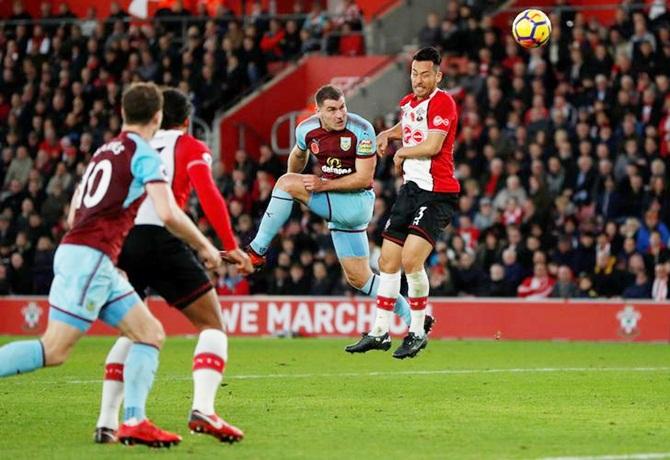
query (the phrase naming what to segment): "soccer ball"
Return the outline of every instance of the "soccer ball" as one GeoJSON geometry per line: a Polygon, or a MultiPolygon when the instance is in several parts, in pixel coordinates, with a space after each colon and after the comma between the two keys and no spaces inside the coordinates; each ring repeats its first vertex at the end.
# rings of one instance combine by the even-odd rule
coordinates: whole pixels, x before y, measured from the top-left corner
{"type": "Polygon", "coordinates": [[[536,48],[545,45],[549,40],[551,34],[552,28],[550,20],[543,11],[536,9],[527,9],[518,14],[514,20],[512,30],[515,41],[524,48],[536,48]]]}

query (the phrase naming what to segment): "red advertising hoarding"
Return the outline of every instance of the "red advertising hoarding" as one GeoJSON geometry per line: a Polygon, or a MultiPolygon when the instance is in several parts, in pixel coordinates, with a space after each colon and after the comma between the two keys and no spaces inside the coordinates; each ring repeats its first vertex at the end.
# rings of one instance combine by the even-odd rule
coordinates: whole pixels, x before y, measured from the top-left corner
{"type": "MultiPolygon", "coordinates": [[[[438,321],[431,335],[435,338],[466,339],[541,340],[646,341],[670,341],[670,303],[658,303],[647,301],[531,301],[520,299],[455,299],[437,298],[431,300],[430,309],[438,321]]],[[[261,336],[291,334],[331,337],[357,335],[370,329],[375,317],[374,302],[367,298],[329,297],[221,297],[222,312],[230,335],[247,336],[261,336]]],[[[48,314],[48,303],[45,297],[8,297],[0,300],[0,334],[19,335],[36,335],[44,330],[48,314]]],[[[148,304],[164,325],[168,335],[191,334],[197,332],[178,311],[166,305],[162,299],[152,298],[148,304]]],[[[89,333],[97,335],[115,334],[114,330],[97,321],[89,333]]],[[[395,335],[403,335],[406,326],[396,317],[391,332],[395,335]]]]}

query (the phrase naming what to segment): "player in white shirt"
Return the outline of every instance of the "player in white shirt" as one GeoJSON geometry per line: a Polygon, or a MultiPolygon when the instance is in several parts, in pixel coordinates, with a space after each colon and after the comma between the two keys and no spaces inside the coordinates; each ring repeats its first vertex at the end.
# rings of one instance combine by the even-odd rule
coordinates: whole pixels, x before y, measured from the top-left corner
{"type": "Polygon", "coordinates": [[[377,314],[373,330],[356,344],[361,351],[375,349],[377,343],[388,340],[389,324],[394,303],[399,295],[401,280],[401,268],[405,271],[412,317],[409,332],[393,356],[400,359],[414,356],[427,345],[427,337],[423,328],[429,289],[429,281],[423,265],[431,252],[439,235],[450,222],[456,208],[460,185],[454,174],[453,152],[458,118],[456,103],[450,95],[437,87],[442,77],[439,52],[433,48],[423,48],[413,56],[411,71],[412,92],[399,101],[402,114],[401,121],[390,129],[379,134],[377,138],[378,154],[385,155],[389,140],[402,140],[403,147],[395,153],[394,162],[398,169],[402,169],[404,182],[385,228],[380,260],[380,284],[377,299],[377,314]]]}

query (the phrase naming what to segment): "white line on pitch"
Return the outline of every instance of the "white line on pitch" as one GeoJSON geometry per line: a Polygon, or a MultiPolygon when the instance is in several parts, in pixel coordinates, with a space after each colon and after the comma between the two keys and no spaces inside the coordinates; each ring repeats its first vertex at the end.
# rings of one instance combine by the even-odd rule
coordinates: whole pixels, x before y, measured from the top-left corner
{"type": "Polygon", "coordinates": [[[670,451],[665,453],[643,453],[629,454],[615,455],[593,456],[578,456],[556,457],[546,457],[539,460],[646,460],[665,459],[670,458],[670,451]]]}
{"type": "MultiPolygon", "coordinates": [[[[458,375],[534,373],[601,372],[665,372],[670,371],[670,367],[610,367],[606,368],[574,367],[554,368],[546,367],[544,368],[505,368],[483,369],[454,369],[432,370],[382,371],[359,372],[323,373],[303,373],[251,374],[229,375],[225,376],[226,380],[288,379],[349,377],[355,378],[366,377],[378,377],[444,375],[458,375]]],[[[25,380],[21,383],[50,384],[97,384],[102,383],[102,379],[92,379],[90,380],[65,380],[55,381],[25,380]]],[[[192,380],[191,376],[180,375],[178,376],[161,376],[157,380],[168,381],[181,381],[192,380]]]]}

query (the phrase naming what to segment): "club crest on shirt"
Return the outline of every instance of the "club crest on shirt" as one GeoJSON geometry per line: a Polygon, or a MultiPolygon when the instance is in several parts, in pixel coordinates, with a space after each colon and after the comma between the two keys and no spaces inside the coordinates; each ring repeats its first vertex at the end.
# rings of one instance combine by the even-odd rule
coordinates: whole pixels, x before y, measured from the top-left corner
{"type": "Polygon", "coordinates": [[[417,109],[416,114],[416,119],[417,121],[421,121],[424,119],[425,115],[425,110],[422,106],[421,108],[417,109]]]}
{"type": "Polygon", "coordinates": [[[340,140],[340,146],[341,150],[346,151],[347,151],[351,148],[352,142],[352,141],[351,137],[341,137],[340,140]]]}
{"type": "Polygon", "coordinates": [[[312,152],[315,155],[319,153],[319,145],[317,140],[313,140],[310,144],[310,149],[312,152]]]}

